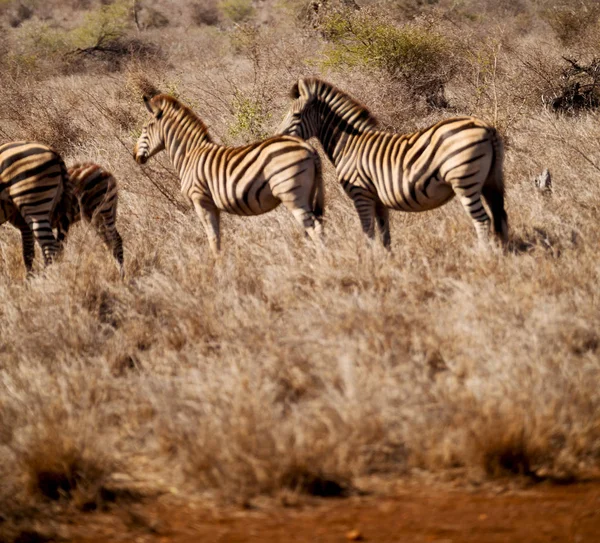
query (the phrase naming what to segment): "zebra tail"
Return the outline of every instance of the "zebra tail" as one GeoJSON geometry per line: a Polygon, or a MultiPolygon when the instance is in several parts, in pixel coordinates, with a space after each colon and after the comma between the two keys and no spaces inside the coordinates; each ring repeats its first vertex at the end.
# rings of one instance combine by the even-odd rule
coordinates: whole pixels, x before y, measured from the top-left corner
{"type": "Polygon", "coordinates": [[[323,179],[321,159],[315,150],[315,175],[316,189],[315,193],[314,214],[317,219],[322,219],[324,213],[325,195],[324,183],[323,179]]]}
{"type": "Polygon", "coordinates": [[[502,139],[495,128],[491,128],[492,143],[494,155],[492,164],[487,178],[484,184],[482,193],[490,208],[493,216],[493,225],[495,234],[501,238],[504,243],[508,240],[508,223],[504,205],[505,190],[503,169],[504,159],[504,147],[502,139]]]}

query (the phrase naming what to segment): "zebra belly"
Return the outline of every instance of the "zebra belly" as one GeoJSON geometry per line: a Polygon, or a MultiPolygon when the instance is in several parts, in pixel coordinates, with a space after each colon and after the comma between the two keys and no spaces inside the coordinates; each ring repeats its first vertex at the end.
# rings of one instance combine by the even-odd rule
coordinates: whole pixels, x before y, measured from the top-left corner
{"type": "Polygon", "coordinates": [[[241,186],[235,191],[235,195],[231,194],[227,196],[223,194],[213,197],[217,208],[227,213],[244,216],[260,215],[273,210],[282,202],[273,195],[270,187],[267,182],[263,181],[259,183],[251,183],[245,187],[241,186]]]}
{"type": "Polygon", "coordinates": [[[448,183],[438,180],[437,177],[430,177],[426,179],[421,179],[414,183],[402,182],[398,181],[388,186],[382,185],[377,187],[378,197],[385,206],[392,209],[410,212],[419,212],[431,210],[441,206],[453,198],[455,194],[453,189],[448,183]]]}

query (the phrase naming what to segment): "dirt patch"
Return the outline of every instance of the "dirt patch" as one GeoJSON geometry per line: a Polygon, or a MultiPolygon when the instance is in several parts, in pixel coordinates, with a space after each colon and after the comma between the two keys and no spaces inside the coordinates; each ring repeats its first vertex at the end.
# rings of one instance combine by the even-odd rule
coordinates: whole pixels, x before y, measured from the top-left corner
{"type": "Polygon", "coordinates": [[[358,496],[344,499],[316,500],[307,505],[291,508],[279,507],[256,510],[222,510],[191,503],[176,505],[170,498],[133,509],[120,509],[110,513],[97,513],[81,516],[74,524],[72,518],[68,533],[61,530],[61,540],[71,540],[83,543],[132,541],[153,543],[246,542],[316,542],[329,543],[353,540],[384,542],[492,543],[507,542],[515,543],[562,542],[592,543],[597,541],[600,528],[600,482],[563,486],[539,485],[530,489],[498,493],[489,490],[473,492],[446,489],[426,488],[417,491],[405,490],[393,496],[358,496]]]}

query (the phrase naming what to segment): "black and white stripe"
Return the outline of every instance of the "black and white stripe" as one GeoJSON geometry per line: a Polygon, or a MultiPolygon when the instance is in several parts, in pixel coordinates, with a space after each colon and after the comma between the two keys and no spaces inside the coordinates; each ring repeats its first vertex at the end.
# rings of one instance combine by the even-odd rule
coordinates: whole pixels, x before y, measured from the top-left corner
{"type": "Polygon", "coordinates": [[[172,97],[160,94],[152,98],[144,97],[145,105],[154,117],[144,127],[134,149],[134,156],[137,162],[142,164],[159,151],[166,150],[181,180],[181,191],[192,203],[206,230],[211,249],[216,253],[220,250],[219,216],[221,211],[238,215],[257,215],[268,212],[283,203],[312,238],[319,238],[322,231],[321,220],[324,196],[319,156],[313,147],[296,137],[278,136],[240,147],[226,147],[212,141],[204,124],[191,110],[172,97]]]}
{"type": "MultiPolygon", "coordinates": [[[[24,262],[27,270],[31,271],[34,255],[34,238],[40,244],[46,265],[50,263],[57,253],[59,246],[52,232],[52,223],[63,219],[56,211],[70,208],[70,195],[66,189],[67,173],[64,163],[59,155],[49,147],[39,143],[18,141],[0,145],[0,200],[3,204],[0,208],[0,224],[9,221],[21,231],[22,237],[24,262]]],[[[64,220],[64,229],[68,230],[68,220],[64,220]]]]}
{"type": "Polygon", "coordinates": [[[472,220],[479,238],[483,242],[488,242],[490,218],[482,203],[482,196],[492,212],[494,232],[505,244],[508,234],[507,217],[504,209],[503,146],[500,136],[494,128],[474,117],[458,117],[445,120],[414,134],[402,135],[377,130],[377,121],[365,107],[332,85],[316,78],[301,79],[293,88],[291,95],[294,100],[280,128],[280,133],[298,136],[304,139],[317,137],[336,169],[338,179],[352,200],[359,215],[364,232],[373,239],[377,223],[385,246],[389,247],[391,241],[389,229],[389,209],[417,212],[433,209],[442,205],[457,195],[472,220]]]}
{"type": "Polygon", "coordinates": [[[72,224],[82,220],[92,225],[114,256],[122,278],[124,277],[124,270],[123,247],[122,239],[116,227],[118,196],[118,187],[114,176],[100,165],[92,163],[81,163],[71,166],[68,171],[70,188],[73,195],[72,224]]]}

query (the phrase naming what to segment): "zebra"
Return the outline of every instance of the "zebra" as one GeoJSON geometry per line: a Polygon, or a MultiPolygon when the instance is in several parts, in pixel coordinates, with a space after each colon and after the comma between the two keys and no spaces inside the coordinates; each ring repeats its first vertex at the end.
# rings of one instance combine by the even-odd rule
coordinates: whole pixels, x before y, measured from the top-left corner
{"type": "Polygon", "coordinates": [[[21,141],[16,141],[0,145],[0,224],[9,221],[21,231],[24,263],[28,273],[31,272],[34,254],[34,238],[38,242],[42,250],[45,264],[50,264],[59,250],[59,245],[52,231],[52,224],[62,223],[64,233],[68,230],[69,219],[65,214],[70,208],[70,194],[67,188],[68,172],[62,159],[52,148],[40,143],[21,141]]]}
{"type": "Polygon", "coordinates": [[[318,138],[328,157],[335,167],[338,179],[352,201],[359,216],[363,231],[370,239],[374,239],[376,223],[386,248],[390,249],[389,209],[416,212],[434,209],[446,203],[456,195],[472,220],[481,245],[488,245],[490,220],[482,202],[482,195],[492,212],[494,233],[505,246],[508,238],[508,224],[504,204],[503,160],[503,143],[495,128],[474,117],[458,117],[447,119],[413,134],[403,135],[377,130],[377,120],[366,108],[341,90],[322,80],[315,78],[300,78],[289,93],[293,101],[279,129],[280,134],[299,136],[303,139],[318,138]]]}
{"type": "Polygon", "coordinates": [[[144,127],[134,147],[134,158],[140,164],[145,164],[150,157],[165,149],[180,177],[182,194],[191,202],[205,229],[211,250],[216,256],[220,250],[220,212],[246,216],[263,214],[272,210],[282,203],[304,228],[306,234],[314,240],[321,239],[324,196],[324,190],[319,155],[313,147],[299,138],[288,136],[277,136],[240,147],[229,147],[213,142],[205,124],[193,111],[173,97],[163,94],[157,94],[151,98],[145,93],[144,104],[153,117],[144,127]]]}
{"type": "MultiPolygon", "coordinates": [[[[70,189],[73,195],[70,222],[72,224],[82,220],[92,225],[105,244],[111,251],[118,267],[121,279],[124,278],[123,242],[116,225],[118,198],[118,187],[114,176],[100,165],[89,162],[74,164],[68,169],[70,189]]],[[[59,239],[65,235],[64,227],[58,224],[59,239]]]]}
{"type": "MultiPolygon", "coordinates": [[[[115,225],[117,212],[118,195],[116,181],[112,174],[99,165],[92,163],[82,163],[71,166],[68,170],[68,180],[66,188],[71,196],[69,209],[61,209],[61,205],[57,206],[52,216],[51,225],[57,229],[57,238],[61,244],[65,239],[71,225],[82,220],[92,224],[101,238],[111,250],[119,268],[121,278],[124,278],[123,253],[122,239],[115,225]]],[[[20,230],[23,238],[23,255],[27,270],[31,271],[34,255],[33,234],[29,226],[17,209],[11,202],[0,200],[0,223],[9,222],[20,230]]]]}

